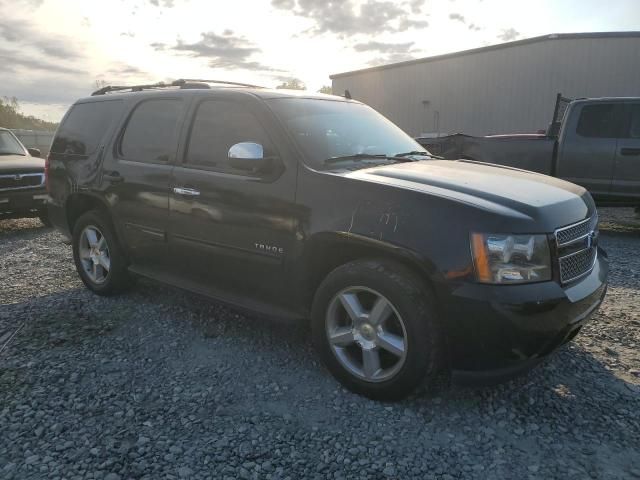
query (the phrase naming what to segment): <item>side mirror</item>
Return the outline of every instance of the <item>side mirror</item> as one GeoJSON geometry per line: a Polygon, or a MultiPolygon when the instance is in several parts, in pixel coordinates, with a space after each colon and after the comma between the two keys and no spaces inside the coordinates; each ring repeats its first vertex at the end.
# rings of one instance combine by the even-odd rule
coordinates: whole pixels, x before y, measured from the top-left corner
{"type": "Polygon", "coordinates": [[[265,171],[270,165],[271,158],[265,157],[263,147],[261,144],[252,142],[243,142],[234,145],[229,149],[228,156],[229,164],[235,169],[249,171],[265,171]]]}
{"type": "Polygon", "coordinates": [[[27,148],[28,153],[33,157],[39,158],[41,157],[41,153],[40,149],[36,148],[27,148]]]}

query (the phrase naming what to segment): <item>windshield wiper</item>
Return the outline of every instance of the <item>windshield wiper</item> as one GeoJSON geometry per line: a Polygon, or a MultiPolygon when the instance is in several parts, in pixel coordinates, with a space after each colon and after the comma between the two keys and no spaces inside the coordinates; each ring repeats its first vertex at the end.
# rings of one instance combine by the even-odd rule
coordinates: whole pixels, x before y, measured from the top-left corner
{"type": "Polygon", "coordinates": [[[409,152],[405,152],[396,154],[395,157],[399,157],[420,156],[425,156],[436,159],[443,159],[443,157],[440,157],[432,154],[426,151],[411,151],[409,152]]]}
{"type": "Polygon", "coordinates": [[[404,162],[413,161],[413,160],[406,158],[395,156],[389,156],[385,154],[371,154],[359,153],[357,154],[340,156],[334,157],[324,160],[324,164],[332,164],[350,160],[357,161],[365,160],[370,159],[379,159],[388,160],[396,162],[404,162]]]}
{"type": "Polygon", "coordinates": [[[25,156],[25,155],[21,153],[11,152],[0,152],[0,156],[5,156],[14,155],[25,156]]]}

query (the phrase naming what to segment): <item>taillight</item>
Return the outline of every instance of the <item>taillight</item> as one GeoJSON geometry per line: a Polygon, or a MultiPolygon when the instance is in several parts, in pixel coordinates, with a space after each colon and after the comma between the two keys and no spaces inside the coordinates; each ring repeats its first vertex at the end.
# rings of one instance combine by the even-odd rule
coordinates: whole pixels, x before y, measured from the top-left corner
{"type": "Polygon", "coordinates": [[[50,158],[51,154],[50,153],[46,156],[45,161],[44,173],[45,177],[45,186],[48,193],[50,191],[49,186],[49,176],[50,158]]]}

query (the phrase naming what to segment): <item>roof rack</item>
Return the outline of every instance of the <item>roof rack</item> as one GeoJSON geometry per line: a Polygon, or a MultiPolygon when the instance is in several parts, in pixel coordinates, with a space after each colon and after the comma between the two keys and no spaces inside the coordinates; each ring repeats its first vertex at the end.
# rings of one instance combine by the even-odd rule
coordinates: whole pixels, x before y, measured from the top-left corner
{"type": "Polygon", "coordinates": [[[122,92],[126,91],[135,92],[146,90],[165,88],[178,88],[183,89],[206,88],[210,88],[211,84],[246,87],[251,88],[265,88],[257,85],[235,82],[216,80],[190,79],[179,79],[169,83],[161,82],[153,84],[134,85],[126,86],[111,85],[103,87],[93,92],[91,96],[103,95],[112,92],[122,92]]]}

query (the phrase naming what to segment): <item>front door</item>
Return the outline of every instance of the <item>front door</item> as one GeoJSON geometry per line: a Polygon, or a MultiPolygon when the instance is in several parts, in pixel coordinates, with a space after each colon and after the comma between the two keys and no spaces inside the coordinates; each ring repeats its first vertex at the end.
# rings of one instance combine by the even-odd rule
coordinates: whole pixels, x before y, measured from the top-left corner
{"type": "Polygon", "coordinates": [[[294,243],[296,227],[294,197],[295,193],[296,165],[288,165],[273,141],[273,133],[265,126],[270,124],[263,116],[268,114],[250,101],[232,100],[208,96],[194,103],[190,133],[186,141],[183,162],[174,169],[171,185],[170,210],[170,254],[175,272],[207,293],[244,304],[247,297],[272,304],[280,304],[285,287],[284,262],[294,243]],[[228,152],[232,145],[243,142],[254,142],[262,145],[266,156],[274,158],[268,171],[252,172],[235,169],[228,162],[228,152]]]}
{"type": "Polygon", "coordinates": [[[129,116],[123,131],[105,160],[102,173],[102,182],[105,189],[105,197],[112,203],[113,217],[121,234],[134,267],[155,268],[163,264],[166,258],[168,248],[167,237],[169,206],[169,188],[170,176],[177,149],[179,130],[185,110],[182,100],[177,98],[147,99],[138,103],[129,116]]]}
{"type": "Polygon", "coordinates": [[[622,115],[622,104],[613,103],[606,103],[588,104],[577,106],[580,111],[572,113],[560,143],[557,176],[561,178],[584,187],[595,197],[605,198],[609,193],[613,176],[619,125],[622,115]]]}
{"type": "Polygon", "coordinates": [[[631,201],[640,199],[640,103],[630,103],[626,105],[626,116],[627,121],[617,145],[614,177],[611,189],[611,196],[618,200],[623,200],[628,199],[631,201]]]}

